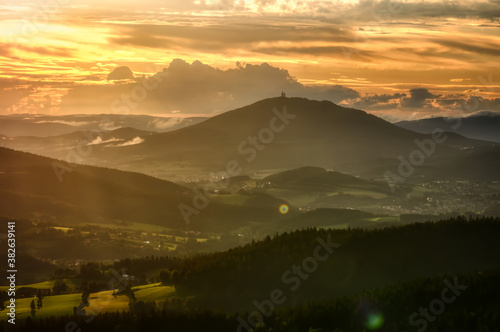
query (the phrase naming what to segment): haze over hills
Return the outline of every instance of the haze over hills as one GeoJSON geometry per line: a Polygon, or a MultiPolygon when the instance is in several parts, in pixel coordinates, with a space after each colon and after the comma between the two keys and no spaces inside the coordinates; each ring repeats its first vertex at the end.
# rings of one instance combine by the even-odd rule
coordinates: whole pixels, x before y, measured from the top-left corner
{"type": "Polygon", "coordinates": [[[143,137],[157,133],[152,131],[146,131],[128,127],[122,127],[117,129],[106,131],[78,131],[67,134],[43,137],[31,136],[21,136],[13,138],[8,138],[0,140],[0,146],[2,146],[17,150],[39,154],[50,157],[60,159],[64,159],[69,149],[81,149],[88,146],[93,146],[102,144],[107,147],[111,147],[129,144],[137,144],[141,142],[143,137]]]}
{"type": "MultiPolygon", "coordinates": [[[[431,135],[417,133],[394,125],[377,117],[358,110],[345,108],[326,101],[313,101],[302,98],[272,98],[260,101],[248,106],[216,116],[198,124],[174,131],[149,136],[140,144],[112,149],[98,147],[90,158],[97,162],[105,158],[110,167],[125,169],[140,169],[149,174],[163,178],[169,178],[187,170],[203,172],[224,172],[229,161],[236,160],[242,173],[256,171],[273,173],[277,171],[306,166],[315,166],[367,177],[382,178],[387,170],[397,171],[400,156],[407,158],[414,151],[419,149],[416,140],[423,144],[433,139],[431,135]]],[[[429,177],[443,163],[463,156],[471,151],[481,151],[486,155],[494,152],[491,142],[472,140],[456,134],[441,134],[439,143],[431,143],[429,156],[424,156],[425,164],[416,168],[416,175],[423,172],[429,177]]],[[[465,178],[477,176],[474,172],[465,169],[457,175],[465,178]]]]}
{"type": "MultiPolygon", "coordinates": [[[[13,147],[53,156],[74,162],[107,167],[106,171],[100,168],[79,166],[64,174],[72,180],[59,185],[49,158],[37,174],[34,168],[5,172],[2,177],[6,184],[3,194],[7,197],[3,203],[9,216],[26,217],[45,215],[61,218],[66,215],[81,221],[91,215],[102,218],[103,222],[128,221],[165,225],[164,219],[180,227],[186,226],[178,207],[181,202],[192,207],[196,195],[192,190],[216,184],[216,189],[207,190],[210,201],[203,213],[191,213],[194,223],[189,226],[206,230],[216,227],[224,231],[234,231],[280,217],[278,207],[286,202],[291,204],[290,216],[296,209],[309,210],[320,208],[350,208],[377,213],[389,211],[392,216],[423,211],[428,214],[473,211],[480,213],[496,203],[493,193],[496,189],[494,181],[500,179],[500,146],[491,142],[469,139],[455,133],[444,133],[440,136],[421,134],[402,128],[362,111],[344,108],[327,101],[313,101],[302,98],[271,98],[219,115],[197,124],[170,132],[155,133],[134,128],[122,128],[90,134],[81,131],[46,138],[24,137],[1,139],[13,147]],[[134,183],[139,181],[139,174],[119,177],[120,181],[111,181],[119,174],[134,174],[108,170],[110,168],[143,173],[162,179],[173,180],[183,186],[175,192],[151,191],[146,184],[130,190],[123,190],[121,182],[134,183]],[[483,184],[457,187],[452,183],[441,185],[432,181],[474,180],[487,181],[483,184]],[[385,175],[389,171],[402,179],[395,191],[385,175]],[[467,193],[490,195],[488,199],[467,199],[467,193]],[[19,208],[20,201],[33,196],[25,210],[19,208]],[[148,212],[144,216],[128,203],[137,199],[136,207],[148,212]],[[415,164],[415,153],[424,158],[419,165],[415,164]],[[408,174],[400,173],[402,160],[406,162],[403,168],[408,174]],[[164,199],[169,199],[170,204],[162,205],[164,199]],[[22,172],[29,176],[16,178],[22,172]],[[16,181],[23,185],[15,186],[16,181]]],[[[22,157],[20,153],[4,149],[2,160],[10,160],[4,167],[18,159],[32,158],[35,165],[39,164],[40,156],[22,157]]],[[[144,177],[150,183],[159,188],[161,180],[144,177]]]]}
{"type": "Polygon", "coordinates": [[[500,142],[500,113],[490,112],[483,112],[469,116],[456,118],[438,117],[408,121],[403,121],[395,123],[396,125],[406,129],[412,130],[416,132],[428,134],[437,128],[440,128],[446,131],[457,133],[470,138],[489,141],[500,142]]]}
{"type": "Polygon", "coordinates": [[[222,174],[228,173],[228,165],[234,168],[229,176],[249,175],[257,179],[280,171],[307,166],[313,166],[367,178],[386,179],[388,171],[401,179],[401,168],[409,170],[402,180],[418,180],[422,175],[426,179],[437,179],[441,177],[466,180],[497,179],[500,175],[495,170],[497,159],[496,143],[466,138],[457,133],[423,134],[399,127],[366,112],[342,107],[327,101],[314,101],[302,98],[285,98],[281,97],[262,100],[251,105],[215,116],[207,120],[179,129],[156,134],[143,128],[160,127],[165,130],[187,125],[203,119],[187,119],[175,124],[176,119],[165,119],[140,116],[69,116],[54,120],[5,116],[3,120],[23,122],[29,127],[37,125],[59,125],[68,126],[70,122],[86,128],[66,135],[46,138],[26,137],[2,137],[0,145],[64,160],[86,164],[142,172],[156,177],[181,183],[198,181],[211,172],[222,174]],[[479,156],[481,164],[488,161],[489,169],[478,172],[477,165],[467,162],[446,172],[441,171],[459,160],[470,160],[479,156]],[[119,128],[123,123],[132,124],[131,129],[119,128]]]}
{"type": "Polygon", "coordinates": [[[0,134],[10,137],[25,136],[35,136],[40,137],[64,135],[78,131],[99,131],[103,132],[126,127],[131,127],[139,130],[148,131],[163,132],[177,129],[197,123],[207,119],[203,117],[190,117],[184,118],[172,116],[173,117],[157,117],[145,115],[123,114],[116,114],[64,115],[60,116],[29,114],[16,114],[18,115],[0,116],[0,134]]]}

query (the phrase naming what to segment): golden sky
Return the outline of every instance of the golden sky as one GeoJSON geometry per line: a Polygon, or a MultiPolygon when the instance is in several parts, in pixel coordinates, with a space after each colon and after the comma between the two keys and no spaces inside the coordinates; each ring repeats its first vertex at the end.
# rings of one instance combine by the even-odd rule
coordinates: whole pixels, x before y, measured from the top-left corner
{"type": "Polygon", "coordinates": [[[156,73],[158,88],[147,90],[147,96],[133,106],[134,113],[157,114],[215,114],[287,91],[288,95],[330,100],[340,104],[365,110],[390,118],[407,118],[477,111],[500,111],[500,1],[413,1],[221,0],[145,0],[139,1],[119,0],[70,0],[0,1],[0,114],[25,113],[65,114],[70,113],[111,113],[117,110],[116,98],[131,94],[134,87],[151,81],[156,73]],[[121,66],[129,67],[135,76],[119,80],[108,80],[108,73],[121,66]]]}

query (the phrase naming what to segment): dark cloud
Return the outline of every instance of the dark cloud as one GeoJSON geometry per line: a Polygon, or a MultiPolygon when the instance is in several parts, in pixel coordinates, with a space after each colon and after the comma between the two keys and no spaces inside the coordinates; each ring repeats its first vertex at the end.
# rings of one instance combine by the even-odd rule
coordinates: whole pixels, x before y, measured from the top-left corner
{"type": "Polygon", "coordinates": [[[223,70],[195,61],[191,64],[181,59],[175,59],[165,69],[149,78],[136,79],[136,83],[115,85],[74,87],[62,100],[62,107],[64,111],[73,113],[84,112],[113,112],[121,108],[128,107],[131,113],[168,113],[174,111],[191,114],[198,114],[225,111],[246,105],[261,99],[280,95],[281,91],[285,91],[289,96],[296,96],[322,100],[328,100],[337,103],[350,99],[359,97],[359,93],[352,89],[339,85],[331,86],[305,86],[292,77],[287,70],[272,66],[266,63],[256,65],[238,63],[235,68],[223,70]],[[128,105],[123,96],[128,96],[129,100],[128,105]]]}
{"type": "Polygon", "coordinates": [[[485,43],[478,45],[472,42],[462,42],[454,40],[446,39],[440,39],[435,41],[444,46],[469,52],[496,56],[500,56],[500,45],[490,43],[485,45],[485,43]]]}
{"type": "Polygon", "coordinates": [[[483,111],[491,111],[495,112],[500,111],[500,98],[494,98],[490,99],[478,96],[469,96],[466,100],[462,102],[464,111],[468,112],[483,111]]]}
{"type": "Polygon", "coordinates": [[[500,111],[500,98],[485,98],[480,96],[470,95],[452,95],[448,96],[442,97],[436,100],[436,103],[443,109],[460,111],[466,113],[474,113],[480,111],[492,112],[496,112],[500,111]]]}
{"type": "Polygon", "coordinates": [[[491,20],[500,18],[500,5],[499,1],[479,2],[446,0],[437,2],[412,2],[384,0],[380,1],[368,0],[363,0],[348,10],[354,12],[354,17],[358,20],[366,20],[375,21],[381,23],[387,23],[403,19],[414,18],[440,18],[444,17],[455,18],[481,18],[491,20]]]}
{"type": "Polygon", "coordinates": [[[429,90],[424,88],[415,88],[417,89],[412,89],[408,92],[410,92],[410,97],[406,97],[401,100],[401,106],[404,108],[421,108],[425,106],[427,100],[434,99],[440,97],[439,95],[435,95],[429,92],[429,90]]]}
{"type": "Polygon", "coordinates": [[[373,58],[380,59],[384,57],[379,54],[375,54],[374,52],[366,51],[351,47],[335,46],[320,46],[316,47],[275,47],[257,48],[252,51],[270,55],[285,55],[296,54],[303,55],[322,56],[337,57],[345,59],[346,58],[353,58],[360,61],[367,62],[371,62],[373,58]]]}
{"type": "Polygon", "coordinates": [[[132,71],[129,67],[125,66],[121,66],[116,68],[108,75],[107,80],[114,80],[133,79],[134,75],[132,71]]]}
{"type": "Polygon", "coordinates": [[[96,75],[91,75],[87,76],[81,79],[81,81],[100,81],[102,78],[100,76],[96,75]]]}
{"type": "MultiPolygon", "coordinates": [[[[392,111],[404,109],[410,109],[415,112],[424,114],[430,112],[437,114],[444,112],[474,113],[479,111],[492,112],[500,112],[500,98],[485,98],[480,96],[460,94],[440,95],[433,94],[426,89],[421,88],[409,90],[409,94],[401,93],[363,96],[355,99],[347,100],[341,104],[354,108],[377,112],[392,111]]],[[[402,113],[397,117],[393,113],[385,118],[390,118],[395,121],[405,117],[402,113]]]]}
{"type": "Polygon", "coordinates": [[[199,50],[221,51],[238,48],[260,42],[296,42],[313,41],[355,42],[355,36],[350,29],[339,27],[308,27],[304,28],[287,25],[278,25],[272,22],[250,22],[248,23],[229,23],[225,26],[211,25],[201,28],[177,25],[172,26],[160,25],[128,25],[120,26],[116,32],[117,36],[109,38],[109,42],[120,45],[132,45],[155,48],[168,48],[172,49],[191,48],[199,50]]]}
{"type": "Polygon", "coordinates": [[[401,103],[401,99],[405,98],[408,94],[400,93],[396,93],[394,94],[370,95],[361,97],[348,101],[347,105],[354,108],[365,110],[383,110],[394,109],[399,107],[401,103]]]}

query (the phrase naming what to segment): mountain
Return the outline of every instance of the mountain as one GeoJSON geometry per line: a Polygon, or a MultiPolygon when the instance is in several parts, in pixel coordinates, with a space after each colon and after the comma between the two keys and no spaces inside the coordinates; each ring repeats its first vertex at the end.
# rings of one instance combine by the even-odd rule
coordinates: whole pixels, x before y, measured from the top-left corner
{"type": "Polygon", "coordinates": [[[500,113],[486,112],[482,112],[470,116],[455,118],[436,117],[411,121],[403,121],[395,123],[397,126],[420,133],[430,134],[435,128],[440,128],[446,131],[457,133],[470,138],[496,142],[500,142],[500,113]]]}
{"type": "MultiPolygon", "coordinates": [[[[442,163],[460,157],[472,150],[493,153],[491,142],[472,140],[456,134],[442,134],[433,140],[432,135],[417,133],[394,125],[375,116],[359,110],[345,108],[326,101],[313,101],[302,98],[272,98],[263,100],[248,106],[221,114],[198,124],[174,131],[152,135],[145,138],[143,143],[131,146],[112,148],[98,147],[92,157],[95,162],[105,158],[110,166],[126,170],[140,169],[146,173],[165,178],[185,173],[219,172],[234,168],[230,175],[235,176],[258,171],[272,173],[278,171],[307,166],[314,166],[367,177],[382,178],[386,171],[397,172],[400,156],[408,159],[411,154],[420,148],[417,143],[426,143],[430,152],[421,168],[416,166],[415,176],[424,171],[429,177],[442,163]],[[429,161],[433,162],[432,168],[426,167],[429,161]]],[[[464,170],[458,176],[475,177],[475,173],[464,170]]]]}
{"type": "Polygon", "coordinates": [[[267,195],[246,193],[240,197],[236,194],[236,200],[244,200],[245,204],[235,205],[227,204],[214,199],[202,188],[196,190],[183,187],[168,181],[162,180],[139,173],[127,172],[104,168],[71,164],[48,158],[0,147],[0,206],[1,216],[59,222],[65,224],[95,223],[100,224],[117,224],[143,223],[159,225],[170,229],[184,231],[195,230],[221,233],[235,231],[250,224],[263,223],[282,218],[278,207],[286,202],[267,195]],[[192,212],[187,222],[180,210],[181,204],[192,212]]]}

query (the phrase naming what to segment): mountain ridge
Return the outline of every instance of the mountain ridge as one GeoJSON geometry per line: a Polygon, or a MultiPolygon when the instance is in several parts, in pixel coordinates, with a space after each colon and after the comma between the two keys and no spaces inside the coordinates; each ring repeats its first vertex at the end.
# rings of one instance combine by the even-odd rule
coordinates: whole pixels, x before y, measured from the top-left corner
{"type": "Polygon", "coordinates": [[[395,125],[421,133],[430,133],[436,128],[441,128],[445,130],[457,133],[470,138],[492,141],[499,143],[500,141],[500,113],[488,112],[482,112],[480,113],[462,117],[439,117],[427,118],[409,121],[404,121],[396,122],[395,125]]]}

